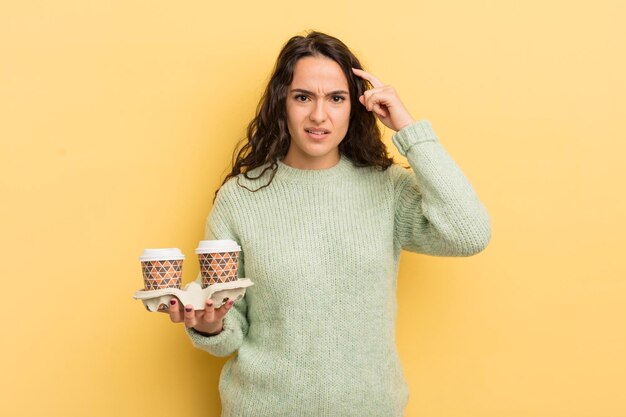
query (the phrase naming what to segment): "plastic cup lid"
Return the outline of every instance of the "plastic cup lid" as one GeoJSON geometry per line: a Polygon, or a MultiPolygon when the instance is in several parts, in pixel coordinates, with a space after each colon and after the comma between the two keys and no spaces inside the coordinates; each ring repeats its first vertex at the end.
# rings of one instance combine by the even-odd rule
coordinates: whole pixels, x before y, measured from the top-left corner
{"type": "Polygon", "coordinates": [[[199,244],[195,251],[196,254],[206,253],[225,252],[241,251],[241,247],[235,241],[231,240],[204,240],[199,242],[199,244]]]}
{"type": "Polygon", "coordinates": [[[159,248],[155,249],[144,249],[143,254],[139,257],[140,261],[170,260],[184,260],[185,258],[184,254],[177,248],[159,248]]]}

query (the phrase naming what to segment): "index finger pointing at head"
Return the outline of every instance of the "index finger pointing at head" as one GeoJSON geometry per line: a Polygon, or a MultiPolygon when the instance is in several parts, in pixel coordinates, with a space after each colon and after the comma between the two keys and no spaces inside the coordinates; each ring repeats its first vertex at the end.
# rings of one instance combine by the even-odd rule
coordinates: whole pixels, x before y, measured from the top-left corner
{"type": "Polygon", "coordinates": [[[375,88],[384,86],[384,84],[374,76],[371,74],[363,70],[355,68],[352,68],[353,72],[358,76],[369,81],[372,85],[375,88]]]}

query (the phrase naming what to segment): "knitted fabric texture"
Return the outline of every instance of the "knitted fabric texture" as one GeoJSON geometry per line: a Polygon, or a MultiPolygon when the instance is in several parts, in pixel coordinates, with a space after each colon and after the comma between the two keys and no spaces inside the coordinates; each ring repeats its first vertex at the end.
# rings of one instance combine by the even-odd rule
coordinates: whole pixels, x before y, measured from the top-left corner
{"type": "MultiPolygon", "coordinates": [[[[397,273],[400,250],[439,256],[470,256],[483,250],[490,239],[490,218],[465,176],[443,148],[427,120],[420,120],[392,135],[392,141],[411,166],[412,171],[395,164],[383,171],[372,167],[357,167],[343,154],[335,167],[321,170],[304,170],[291,167],[280,161],[272,183],[256,192],[249,191],[239,185],[255,190],[269,182],[269,171],[258,179],[250,181],[241,175],[226,182],[219,191],[206,225],[206,239],[233,239],[241,245],[239,277],[248,277],[255,283],[225,316],[223,332],[207,338],[189,328],[187,332],[194,346],[217,356],[236,354],[225,363],[219,383],[223,417],[330,416],[335,417],[402,416],[409,396],[395,343],[397,273]]],[[[264,166],[249,172],[250,177],[258,177],[264,166]]]]}

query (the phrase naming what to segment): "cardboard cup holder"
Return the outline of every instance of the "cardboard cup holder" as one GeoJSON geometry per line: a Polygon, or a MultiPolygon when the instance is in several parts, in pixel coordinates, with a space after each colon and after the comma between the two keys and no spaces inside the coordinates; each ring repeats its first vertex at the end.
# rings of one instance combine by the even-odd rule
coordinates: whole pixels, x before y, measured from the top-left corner
{"type": "Polygon", "coordinates": [[[133,298],[142,301],[148,311],[152,312],[159,311],[166,311],[169,309],[170,301],[175,296],[183,306],[188,304],[192,305],[195,310],[204,310],[205,306],[205,301],[210,297],[213,301],[214,308],[218,308],[224,304],[227,297],[230,300],[240,300],[245,294],[246,288],[253,285],[252,281],[246,278],[242,278],[228,282],[212,284],[203,289],[200,284],[194,281],[186,285],[183,289],[175,288],[166,288],[155,290],[139,290],[135,292],[133,298]]]}

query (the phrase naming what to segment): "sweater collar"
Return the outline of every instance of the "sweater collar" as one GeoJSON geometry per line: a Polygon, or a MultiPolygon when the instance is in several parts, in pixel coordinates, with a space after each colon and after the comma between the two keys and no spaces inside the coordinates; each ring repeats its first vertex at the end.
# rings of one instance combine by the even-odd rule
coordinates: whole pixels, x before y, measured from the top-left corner
{"type": "Polygon", "coordinates": [[[349,158],[342,154],[340,154],[340,160],[334,167],[319,170],[295,168],[285,164],[281,160],[277,160],[278,168],[275,177],[286,181],[297,182],[315,183],[316,182],[327,182],[343,176],[352,170],[353,164],[349,158]]]}

